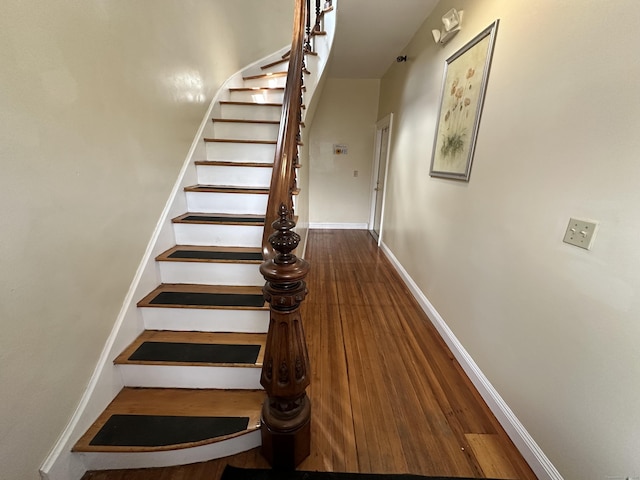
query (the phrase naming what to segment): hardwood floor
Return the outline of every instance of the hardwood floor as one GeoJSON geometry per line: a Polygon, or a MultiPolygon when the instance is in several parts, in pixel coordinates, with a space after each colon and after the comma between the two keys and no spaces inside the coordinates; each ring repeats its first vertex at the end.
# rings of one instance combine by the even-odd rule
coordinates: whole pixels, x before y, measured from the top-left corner
{"type": "MultiPolygon", "coordinates": [[[[312,369],[312,383],[308,390],[312,403],[312,454],[299,466],[299,470],[344,471],[371,473],[408,473],[445,476],[528,480],[537,478],[504,432],[392,267],[366,231],[312,230],[309,236],[307,256],[312,268],[307,279],[309,293],[302,310],[312,369]]],[[[230,457],[187,466],[153,469],[86,473],[85,480],[181,480],[218,479],[226,464],[243,467],[269,468],[257,449],[230,457]]]]}

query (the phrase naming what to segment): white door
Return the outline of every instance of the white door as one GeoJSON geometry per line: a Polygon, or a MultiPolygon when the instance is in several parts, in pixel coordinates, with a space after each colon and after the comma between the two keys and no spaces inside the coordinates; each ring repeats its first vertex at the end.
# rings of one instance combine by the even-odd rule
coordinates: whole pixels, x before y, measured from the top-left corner
{"type": "Polygon", "coordinates": [[[392,114],[377,122],[374,162],[373,168],[372,195],[372,207],[370,225],[370,231],[380,245],[382,230],[385,186],[386,174],[387,170],[392,119],[392,114]]]}

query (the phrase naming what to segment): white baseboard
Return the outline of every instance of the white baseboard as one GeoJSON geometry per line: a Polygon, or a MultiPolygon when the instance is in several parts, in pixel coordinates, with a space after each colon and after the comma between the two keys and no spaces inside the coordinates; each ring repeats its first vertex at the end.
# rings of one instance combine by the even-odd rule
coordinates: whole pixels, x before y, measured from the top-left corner
{"type": "Polygon", "coordinates": [[[563,478],[496,390],[492,385],[437,311],[388,247],[383,241],[381,248],[401,277],[419,304],[440,334],[463,369],[520,452],[538,477],[542,480],[563,480],[563,478]]]}
{"type": "Polygon", "coordinates": [[[309,222],[309,229],[336,229],[359,230],[368,230],[368,223],[319,223],[309,222]]]}

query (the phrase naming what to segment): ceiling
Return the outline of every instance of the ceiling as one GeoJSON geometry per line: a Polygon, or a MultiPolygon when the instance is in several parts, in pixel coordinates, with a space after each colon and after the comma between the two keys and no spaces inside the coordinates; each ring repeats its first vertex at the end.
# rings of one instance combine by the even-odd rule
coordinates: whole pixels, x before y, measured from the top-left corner
{"type": "Polygon", "coordinates": [[[439,0],[336,0],[337,23],[331,62],[329,68],[329,76],[339,78],[381,78],[386,71],[435,7],[439,0]]]}

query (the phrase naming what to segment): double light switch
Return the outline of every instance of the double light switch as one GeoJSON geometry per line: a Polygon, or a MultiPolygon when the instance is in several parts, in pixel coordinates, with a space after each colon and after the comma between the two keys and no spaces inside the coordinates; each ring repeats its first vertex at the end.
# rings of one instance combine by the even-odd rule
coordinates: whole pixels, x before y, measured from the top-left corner
{"type": "Polygon", "coordinates": [[[566,243],[589,250],[593,240],[597,225],[597,223],[588,221],[571,218],[568,225],[563,241],[566,243]]]}

